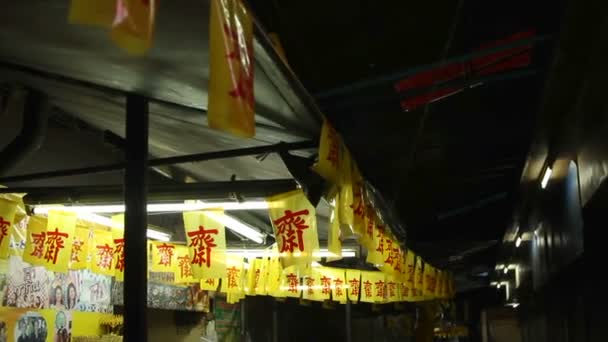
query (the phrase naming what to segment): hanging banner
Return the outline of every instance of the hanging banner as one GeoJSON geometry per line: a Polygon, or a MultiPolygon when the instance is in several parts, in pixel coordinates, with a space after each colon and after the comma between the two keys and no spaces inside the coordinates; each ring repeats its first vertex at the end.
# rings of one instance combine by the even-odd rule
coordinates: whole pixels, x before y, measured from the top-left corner
{"type": "Polygon", "coordinates": [[[12,226],[15,218],[15,214],[19,203],[0,198],[0,259],[7,259],[9,255],[10,235],[12,230],[12,226]]]}
{"type": "Polygon", "coordinates": [[[41,216],[34,216],[29,219],[26,238],[26,244],[23,256],[24,261],[33,265],[45,265],[44,257],[44,245],[46,237],[47,219],[41,216]]]}
{"type": "Polygon", "coordinates": [[[319,251],[319,246],[317,230],[316,215],[315,209],[310,203],[301,188],[287,193],[281,194],[268,198],[270,220],[271,220],[278,245],[278,249],[284,266],[286,267],[297,264],[309,264],[314,260],[318,260],[313,255],[319,251]]]}
{"type": "Polygon", "coordinates": [[[90,242],[92,237],[91,230],[87,227],[77,226],[75,231],[71,254],[70,258],[69,269],[74,270],[90,268],[90,261],[89,250],[90,242]]]}
{"type": "Polygon", "coordinates": [[[332,287],[331,285],[332,293],[332,299],[340,303],[345,304],[347,301],[347,293],[349,288],[348,283],[346,279],[346,270],[342,269],[334,268],[323,268],[323,273],[328,275],[332,280],[332,287]]]}
{"type": "Polygon", "coordinates": [[[253,291],[256,295],[267,295],[266,289],[266,285],[268,270],[267,271],[268,265],[268,258],[257,259],[257,258],[253,260],[253,277],[252,275],[253,280],[251,284],[253,291]]]}
{"type": "Polygon", "coordinates": [[[314,268],[309,276],[304,277],[303,292],[303,298],[306,299],[316,301],[323,301],[328,300],[331,298],[333,282],[332,272],[328,271],[324,268],[314,268]]]}
{"type": "Polygon", "coordinates": [[[435,291],[436,283],[437,271],[434,267],[427,263],[425,263],[424,268],[424,280],[423,295],[426,300],[433,299],[435,291]]]}
{"type": "MultiPolygon", "coordinates": [[[[176,246],[175,253],[175,258],[177,267],[176,271],[175,276],[176,283],[192,283],[197,281],[193,278],[193,273],[189,248],[186,246],[176,246]]],[[[216,283],[214,291],[218,288],[216,283]]]]}
{"type": "Polygon", "coordinates": [[[358,303],[361,291],[361,271],[348,269],[346,272],[346,277],[347,295],[348,299],[353,303],[358,303]]]}
{"type": "Polygon", "coordinates": [[[91,263],[91,270],[95,273],[102,275],[111,276],[115,276],[115,266],[114,262],[115,250],[115,246],[112,232],[101,229],[97,229],[93,231],[93,237],[91,249],[92,258],[91,263]]]}
{"type": "Polygon", "coordinates": [[[363,194],[363,181],[359,173],[357,165],[353,163],[352,166],[353,194],[353,202],[351,206],[353,213],[353,229],[355,233],[362,237],[366,235],[365,219],[366,213],[366,207],[363,194]]]}
{"type": "Polygon", "coordinates": [[[227,293],[233,293],[240,294],[243,290],[244,286],[243,281],[244,267],[243,262],[243,258],[239,256],[229,255],[226,259],[226,276],[222,278],[221,287],[221,291],[227,293]]]}
{"type": "Polygon", "coordinates": [[[155,26],[155,20],[157,9],[157,0],[116,0],[116,12],[112,25],[111,37],[116,44],[128,53],[135,55],[144,55],[152,46],[153,35],[155,26]]]}
{"type": "Polygon", "coordinates": [[[284,298],[285,297],[300,298],[301,294],[302,286],[300,282],[301,278],[298,268],[294,265],[288,267],[284,269],[281,275],[280,286],[281,292],[284,298]]]}
{"type": "Polygon", "coordinates": [[[406,253],[406,266],[405,264],[406,274],[405,279],[402,288],[401,296],[404,301],[411,301],[415,296],[415,287],[416,263],[416,256],[412,250],[408,249],[406,253]]]}
{"type": "Polygon", "coordinates": [[[69,15],[69,22],[73,24],[89,25],[98,26],[106,28],[110,28],[114,19],[116,12],[116,0],[71,0],[69,15]]]}
{"type": "MultiPolygon", "coordinates": [[[[271,257],[268,262],[267,276],[266,285],[266,291],[269,295],[280,298],[285,296],[284,295],[281,288],[281,283],[283,271],[282,265],[280,259],[277,257],[271,257]]],[[[275,247],[271,249],[271,253],[278,256],[278,250],[275,244],[275,247]]]]}
{"type": "Polygon", "coordinates": [[[44,244],[44,255],[45,267],[51,271],[63,273],[67,272],[71,257],[74,234],[76,227],[76,214],[72,213],[52,210],[48,213],[46,237],[44,244]]]}
{"type": "Polygon", "coordinates": [[[215,215],[224,215],[224,213],[219,211],[207,212],[198,211],[196,212],[184,212],[183,214],[187,243],[190,255],[193,275],[195,279],[210,278],[226,278],[226,249],[225,230],[224,225],[211,217],[215,215]]]}
{"type": "Polygon", "coordinates": [[[400,300],[399,289],[399,284],[396,275],[386,275],[386,292],[385,294],[387,303],[388,302],[397,302],[400,300]]]}
{"type": "Polygon", "coordinates": [[[211,0],[210,19],[210,76],[208,91],[208,110],[207,115],[209,127],[227,132],[241,137],[250,138],[255,135],[255,118],[253,33],[253,23],[252,16],[241,0],[211,0]]]}
{"type": "Polygon", "coordinates": [[[220,279],[212,278],[205,278],[200,280],[200,286],[202,290],[213,291],[217,291],[220,284],[220,279]]]}
{"type": "Polygon", "coordinates": [[[337,201],[339,195],[337,192],[334,197],[330,202],[331,211],[329,223],[328,240],[327,244],[328,246],[328,252],[332,254],[326,258],[327,262],[335,261],[342,259],[342,251],[341,230],[339,216],[339,209],[337,201]]]}
{"type": "Polygon", "coordinates": [[[318,162],[313,167],[314,171],[327,180],[335,184],[339,184],[339,173],[341,169],[340,163],[342,159],[341,153],[342,147],[341,148],[342,142],[337,132],[325,118],[324,120],[320,138],[318,162]]]}
{"type": "Polygon", "coordinates": [[[354,222],[353,206],[354,202],[353,195],[352,164],[350,153],[343,144],[343,152],[341,155],[339,187],[340,189],[338,199],[338,211],[340,224],[350,227],[352,229],[354,222]]]}
{"type": "Polygon", "coordinates": [[[424,263],[421,257],[417,256],[416,255],[416,259],[415,263],[416,267],[415,274],[416,282],[415,280],[414,295],[414,300],[419,301],[425,299],[423,298],[424,280],[424,263]]]}

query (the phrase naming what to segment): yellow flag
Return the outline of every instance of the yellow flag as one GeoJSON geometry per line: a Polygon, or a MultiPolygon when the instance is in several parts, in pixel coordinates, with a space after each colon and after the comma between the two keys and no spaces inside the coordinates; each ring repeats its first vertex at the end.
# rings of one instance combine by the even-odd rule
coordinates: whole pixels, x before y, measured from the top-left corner
{"type": "Polygon", "coordinates": [[[415,287],[416,263],[416,256],[412,250],[408,249],[406,255],[406,266],[405,264],[406,274],[405,279],[402,288],[401,296],[404,301],[410,301],[414,299],[415,295],[415,287]]]}
{"type": "Polygon", "coordinates": [[[339,216],[339,209],[337,201],[339,194],[336,194],[331,201],[331,210],[329,226],[328,237],[328,252],[334,255],[326,257],[326,259],[328,262],[342,259],[342,251],[341,230],[339,216]]]}
{"type": "Polygon", "coordinates": [[[70,260],[77,218],[75,213],[56,211],[53,210],[48,213],[46,237],[44,244],[44,258],[46,268],[51,271],[63,273],[67,272],[70,260]]]}
{"type": "Polygon", "coordinates": [[[268,258],[263,258],[261,259],[255,259],[255,265],[253,286],[255,294],[260,295],[267,295],[266,285],[268,272],[268,265],[269,261],[268,258]]]}
{"type": "Polygon", "coordinates": [[[389,302],[396,302],[400,300],[399,289],[399,283],[397,279],[397,276],[393,275],[386,275],[386,301],[389,302]]]}
{"type": "Polygon", "coordinates": [[[185,212],[183,215],[187,241],[190,254],[193,275],[195,279],[208,278],[224,278],[227,276],[226,271],[226,251],[225,228],[217,219],[225,214],[220,211],[212,211],[200,212],[185,212]]]}
{"type": "Polygon", "coordinates": [[[348,283],[346,279],[346,269],[330,268],[323,268],[323,272],[329,275],[332,279],[332,299],[340,303],[346,303],[347,299],[347,293],[349,288],[348,283]]]}
{"type": "Polygon", "coordinates": [[[243,283],[244,283],[243,279],[244,271],[243,262],[243,258],[239,256],[227,256],[226,261],[226,277],[222,278],[221,291],[227,293],[239,293],[244,292],[243,283]]]}
{"type": "Polygon", "coordinates": [[[282,270],[280,285],[282,295],[286,297],[300,298],[301,294],[302,287],[300,281],[301,277],[298,269],[295,264],[282,270]]]}
{"type": "Polygon", "coordinates": [[[151,270],[155,272],[175,272],[177,264],[176,255],[176,250],[177,246],[174,244],[164,242],[154,241],[152,243],[152,265],[151,270]]]}
{"type": "MultiPolygon", "coordinates": [[[[177,268],[175,276],[176,276],[176,283],[189,283],[196,282],[193,276],[190,254],[189,253],[189,248],[185,246],[176,246],[175,257],[177,268]]],[[[215,284],[215,291],[217,288],[217,284],[215,284]]]]}
{"type": "Polygon", "coordinates": [[[341,154],[342,149],[341,145],[342,145],[341,139],[336,131],[326,119],[324,119],[320,138],[318,162],[314,165],[313,169],[325,179],[335,184],[339,184],[339,173],[341,169],[340,163],[342,159],[341,154]]]}
{"type": "Polygon", "coordinates": [[[434,267],[427,263],[425,263],[424,268],[424,282],[423,295],[426,300],[432,299],[434,298],[436,281],[437,271],[434,267]]]}
{"type": "Polygon", "coordinates": [[[361,176],[355,163],[353,163],[352,166],[353,194],[353,202],[352,206],[353,214],[353,229],[359,236],[364,237],[366,233],[365,220],[366,212],[367,208],[365,204],[364,195],[363,180],[361,176]]]}
{"type": "Polygon", "coordinates": [[[110,28],[115,17],[117,4],[115,0],[71,0],[69,16],[69,22],[73,24],[90,25],[98,26],[106,28],[110,28]]]}
{"type": "Polygon", "coordinates": [[[361,271],[361,301],[371,303],[384,303],[386,300],[386,280],[385,275],[381,272],[361,271]]]}
{"type": "Polygon", "coordinates": [[[46,237],[47,219],[41,216],[32,216],[29,220],[27,229],[26,244],[23,256],[24,261],[32,265],[40,265],[42,266],[46,264],[43,257],[44,255],[44,246],[46,237]]]}
{"type": "Polygon", "coordinates": [[[210,27],[210,78],[208,90],[208,123],[211,128],[221,130],[242,137],[249,138],[255,136],[255,121],[254,110],[255,104],[254,89],[253,21],[250,13],[241,0],[211,0],[210,27]]]}
{"type": "Polygon", "coordinates": [[[135,55],[142,55],[148,51],[152,46],[152,42],[155,23],[155,18],[157,10],[157,0],[116,0],[116,14],[113,21],[111,34],[112,38],[117,45],[129,53],[135,55]]]}
{"type": "Polygon", "coordinates": [[[319,250],[316,216],[316,210],[310,203],[301,189],[274,196],[267,199],[269,206],[269,213],[283,264],[286,267],[298,264],[309,264],[314,260],[319,259],[314,256],[319,250]]]}
{"type": "Polygon", "coordinates": [[[90,241],[92,236],[91,231],[88,227],[81,226],[77,226],[75,232],[72,248],[70,260],[69,269],[76,270],[90,268],[90,260],[89,251],[90,241]]]}
{"type": "Polygon", "coordinates": [[[92,247],[90,246],[92,256],[91,265],[91,269],[94,273],[111,276],[115,275],[114,255],[115,247],[112,231],[101,229],[97,229],[93,231],[92,247]]]}
{"type": "Polygon", "coordinates": [[[424,283],[424,267],[423,265],[424,263],[421,257],[417,256],[416,259],[416,263],[415,261],[416,268],[414,294],[414,300],[419,301],[424,299],[423,295],[424,283]]]}
{"type": "Polygon", "coordinates": [[[342,154],[342,158],[340,166],[339,183],[340,191],[338,199],[338,207],[340,224],[352,227],[354,223],[353,204],[354,204],[353,193],[352,164],[350,152],[345,147],[342,154]]]}
{"type": "Polygon", "coordinates": [[[0,198],[0,258],[4,259],[8,258],[9,253],[10,239],[11,230],[15,218],[15,214],[19,203],[0,198]]]}
{"type": "MultiPolygon", "coordinates": [[[[266,292],[270,295],[276,297],[284,297],[281,288],[281,284],[283,269],[281,263],[277,255],[276,257],[271,257],[268,262],[267,274],[266,283],[266,292]]],[[[278,255],[278,251],[276,247],[271,250],[278,255]]]]}
{"type": "Polygon", "coordinates": [[[347,294],[348,300],[354,303],[358,303],[361,292],[361,271],[357,270],[347,269],[346,272],[346,278],[347,294]]]}

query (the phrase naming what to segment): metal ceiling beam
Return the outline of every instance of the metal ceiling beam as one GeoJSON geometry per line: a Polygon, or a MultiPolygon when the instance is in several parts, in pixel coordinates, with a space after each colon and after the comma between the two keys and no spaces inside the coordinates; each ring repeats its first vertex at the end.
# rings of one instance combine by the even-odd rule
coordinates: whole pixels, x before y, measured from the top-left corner
{"type": "MultiPolygon", "coordinates": [[[[297,183],[292,179],[278,179],[274,180],[253,180],[193,183],[148,185],[148,201],[182,201],[186,199],[217,200],[235,199],[237,195],[246,198],[262,198],[279,193],[286,192],[297,188],[297,183]]],[[[27,193],[23,200],[28,204],[84,203],[119,203],[123,201],[123,193],[124,185],[97,186],[72,186],[50,187],[24,187],[0,188],[0,193],[27,193]]]]}
{"type": "MultiPolygon", "coordinates": [[[[303,142],[283,143],[228,150],[209,152],[164,158],[152,159],[148,161],[148,167],[152,167],[177,164],[199,162],[221,159],[265,154],[277,152],[314,148],[318,146],[317,142],[309,141],[301,141],[303,142]]],[[[74,176],[79,175],[123,170],[126,166],[125,162],[81,168],[43,172],[14,176],[4,177],[0,178],[0,183],[6,183],[37,180],[60,177],[74,176]]]]}

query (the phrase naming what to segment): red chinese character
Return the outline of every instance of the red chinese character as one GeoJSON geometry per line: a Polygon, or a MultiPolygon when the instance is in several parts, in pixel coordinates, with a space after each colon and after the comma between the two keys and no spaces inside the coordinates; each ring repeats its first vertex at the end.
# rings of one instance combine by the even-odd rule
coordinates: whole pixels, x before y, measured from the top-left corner
{"type": "Polygon", "coordinates": [[[227,272],[228,288],[237,288],[238,286],[238,281],[239,271],[240,271],[237,267],[233,266],[229,268],[227,268],[227,272]]]}
{"type": "Polygon", "coordinates": [[[342,279],[338,278],[339,279],[334,279],[335,288],[334,289],[335,295],[336,297],[340,297],[343,296],[343,285],[344,281],[342,279]]]}
{"type": "Polygon", "coordinates": [[[76,238],[75,238],[73,242],[72,248],[70,261],[74,263],[76,262],[80,262],[79,255],[81,251],[82,253],[82,246],[84,245],[84,241],[82,239],[76,238]]]}
{"type": "Polygon", "coordinates": [[[299,292],[298,291],[299,279],[297,275],[293,273],[291,273],[286,276],[288,281],[288,292],[295,293],[299,292]]]}
{"type": "Polygon", "coordinates": [[[331,291],[331,278],[324,276],[322,276],[321,279],[322,290],[322,294],[327,295],[329,295],[331,291]]]}
{"type": "Polygon", "coordinates": [[[369,207],[366,211],[367,224],[366,229],[366,233],[367,235],[370,239],[373,238],[374,225],[373,214],[372,210],[369,207]]]}
{"type": "Polygon", "coordinates": [[[217,246],[214,242],[214,238],[210,235],[213,234],[218,235],[218,229],[210,229],[206,230],[203,226],[199,226],[197,231],[188,232],[188,236],[192,238],[192,240],[189,247],[195,247],[195,251],[194,256],[191,262],[193,265],[196,264],[200,267],[205,263],[207,267],[211,267],[211,254],[212,248],[217,246]]]}
{"type": "Polygon", "coordinates": [[[116,262],[115,269],[120,271],[121,272],[125,271],[124,270],[125,261],[124,252],[124,238],[120,238],[122,239],[114,239],[115,247],[114,253],[117,257],[116,262]]]}
{"type": "Polygon", "coordinates": [[[387,245],[386,250],[388,251],[388,255],[384,263],[392,266],[394,261],[393,254],[391,253],[392,249],[392,240],[388,240],[386,241],[387,245]]]}
{"type": "Polygon", "coordinates": [[[277,228],[278,235],[280,236],[281,246],[281,253],[286,252],[293,253],[294,247],[298,247],[300,251],[304,251],[305,248],[303,238],[303,230],[309,228],[305,220],[302,216],[309,215],[309,211],[306,209],[294,212],[290,210],[285,210],[285,215],[273,221],[274,224],[277,228]],[[297,235],[297,241],[295,240],[297,235]]]}
{"type": "Polygon", "coordinates": [[[4,218],[0,216],[0,245],[2,244],[3,240],[8,234],[8,228],[9,228],[11,223],[8,221],[4,220],[4,218]]]}
{"type": "Polygon", "coordinates": [[[161,245],[156,245],[160,258],[159,265],[168,266],[166,267],[171,267],[172,263],[172,257],[174,253],[175,246],[164,243],[161,245]]]}
{"type": "Polygon", "coordinates": [[[307,292],[308,295],[314,295],[314,285],[315,279],[310,277],[306,278],[305,279],[305,280],[307,292]]]}
{"type": "Polygon", "coordinates": [[[364,208],[362,194],[361,183],[357,182],[355,186],[354,197],[354,201],[352,205],[349,206],[353,209],[353,211],[354,215],[360,218],[363,218],[364,212],[364,208]]]}
{"type": "Polygon", "coordinates": [[[414,265],[409,265],[407,266],[408,270],[407,269],[408,275],[407,282],[413,284],[415,279],[415,269],[414,265]]]}
{"type": "Polygon", "coordinates": [[[356,278],[354,278],[349,281],[350,287],[350,295],[354,296],[358,296],[360,291],[360,280],[356,278]]]}
{"type": "Polygon", "coordinates": [[[216,285],[216,281],[215,278],[210,278],[206,279],[205,283],[210,286],[214,286],[216,285]]]}
{"type": "Polygon", "coordinates": [[[178,262],[178,266],[180,269],[180,274],[181,278],[185,278],[193,276],[192,266],[191,265],[190,258],[187,254],[183,256],[177,257],[178,262]]]}
{"type": "Polygon", "coordinates": [[[377,296],[383,298],[385,297],[385,282],[383,281],[379,281],[375,283],[376,288],[377,296]]]}
{"type": "Polygon", "coordinates": [[[110,270],[112,266],[112,262],[114,254],[114,249],[106,243],[106,244],[102,245],[98,245],[96,246],[97,250],[97,265],[99,268],[106,269],[110,270]]]}
{"type": "Polygon", "coordinates": [[[377,252],[384,253],[384,226],[382,225],[378,225],[377,228],[377,233],[376,237],[378,238],[378,246],[376,250],[377,252]]]}
{"type": "Polygon", "coordinates": [[[339,160],[339,153],[340,147],[339,142],[339,138],[336,131],[333,127],[329,126],[328,129],[329,149],[328,154],[326,159],[335,167],[337,167],[339,160]]]}
{"type": "Polygon", "coordinates": [[[51,262],[54,264],[56,264],[58,253],[65,247],[64,244],[63,238],[67,239],[69,235],[67,233],[59,232],[58,227],[53,231],[47,232],[47,236],[45,244],[47,245],[44,258],[47,262],[51,262]]]}
{"type": "Polygon", "coordinates": [[[402,297],[408,297],[409,295],[409,287],[404,283],[400,284],[402,297]]]}
{"type": "Polygon", "coordinates": [[[401,269],[402,263],[402,255],[401,250],[398,246],[392,249],[388,252],[391,254],[393,262],[393,267],[394,271],[401,273],[402,267],[401,269]]]}
{"type": "Polygon", "coordinates": [[[226,57],[233,60],[238,63],[243,67],[236,69],[239,70],[238,80],[234,89],[228,92],[231,97],[243,99],[250,108],[254,108],[255,104],[255,101],[253,89],[254,79],[253,74],[254,70],[251,62],[251,58],[253,55],[253,49],[250,41],[242,42],[237,31],[225,23],[224,28],[225,35],[229,38],[230,42],[231,48],[226,57]]]}
{"type": "Polygon", "coordinates": [[[396,295],[396,286],[397,284],[393,282],[387,282],[387,288],[388,296],[391,297],[395,297],[396,295]]]}
{"type": "Polygon", "coordinates": [[[372,283],[368,280],[366,280],[363,284],[364,286],[364,290],[366,298],[367,297],[372,297],[372,283]]]}
{"type": "Polygon", "coordinates": [[[43,256],[45,239],[46,239],[46,232],[42,232],[38,234],[33,233],[31,234],[32,240],[32,242],[34,245],[32,253],[30,255],[35,257],[38,258],[42,258],[43,256]]]}

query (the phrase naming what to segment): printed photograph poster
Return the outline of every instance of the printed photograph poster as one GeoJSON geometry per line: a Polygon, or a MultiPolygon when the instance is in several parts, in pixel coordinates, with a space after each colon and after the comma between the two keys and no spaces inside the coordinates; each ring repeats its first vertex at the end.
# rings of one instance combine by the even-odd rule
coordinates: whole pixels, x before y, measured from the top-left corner
{"type": "Polygon", "coordinates": [[[47,307],[49,300],[49,290],[53,275],[42,266],[33,266],[23,261],[20,257],[12,256],[9,260],[9,269],[6,278],[6,288],[5,295],[2,302],[4,306],[24,308],[30,308],[41,309],[47,307]]]}
{"type": "Polygon", "coordinates": [[[79,271],[70,271],[67,273],[54,273],[49,290],[49,300],[48,307],[52,309],[61,310],[78,310],[79,299],[80,275],[79,271]]]}
{"type": "Polygon", "coordinates": [[[76,307],[78,311],[110,313],[113,311],[111,300],[111,284],[112,282],[111,277],[94,273],[89,270],[79,270],[79,282],[80,286],[78,288],[80,291],[79,301],[76,307]]]}

